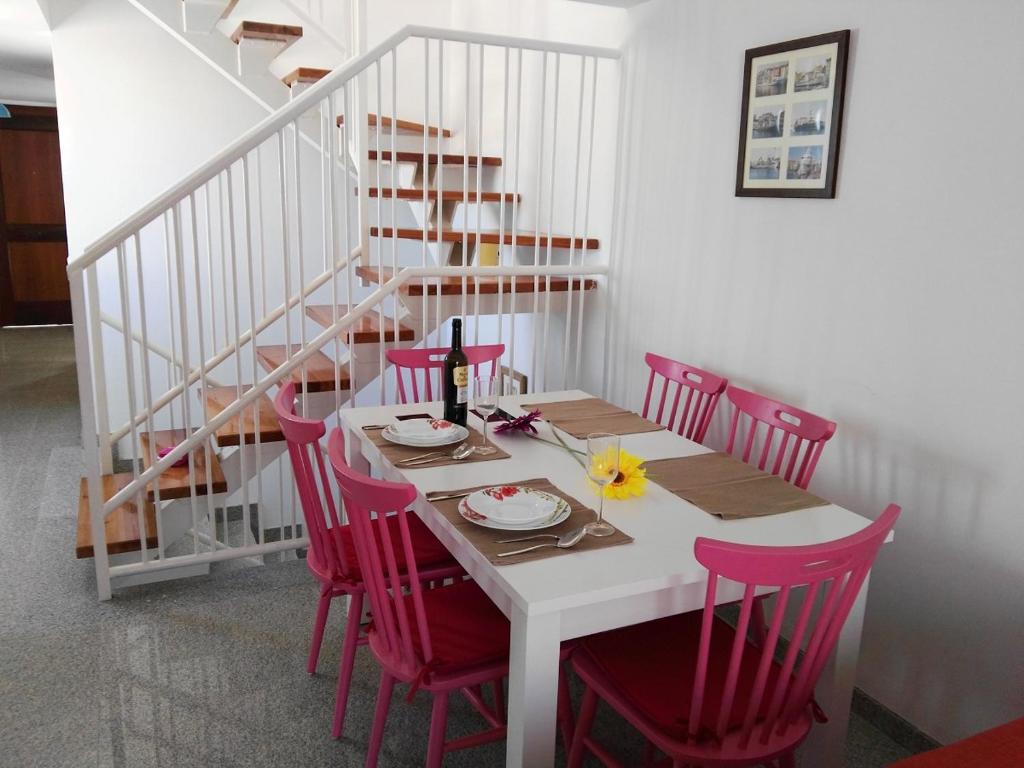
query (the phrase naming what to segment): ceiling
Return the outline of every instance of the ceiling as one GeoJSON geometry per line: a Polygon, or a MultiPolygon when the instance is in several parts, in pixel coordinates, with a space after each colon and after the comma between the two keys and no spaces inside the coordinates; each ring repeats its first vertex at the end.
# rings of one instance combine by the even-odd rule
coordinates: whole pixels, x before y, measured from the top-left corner
{"type": "Polygon", "coordinates": [[[52,59],[50,43],[50,32],[37,0],[1,0],[0,5],[0,69],[11,71],[35,77],[52,78],[52,59]]]}

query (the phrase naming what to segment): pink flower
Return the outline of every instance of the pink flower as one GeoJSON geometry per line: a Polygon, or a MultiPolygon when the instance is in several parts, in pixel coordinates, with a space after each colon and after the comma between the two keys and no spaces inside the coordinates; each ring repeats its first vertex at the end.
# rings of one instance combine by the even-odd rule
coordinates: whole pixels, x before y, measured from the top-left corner
{"type": "Polygon", "coordinates": [[[537,434],[538,431],[533,423],[541,417],[541,410],[534,410],[527,414],[505,422],[494,427],[494,433],[500,433],[521,432],[531,434],[537,434]]]}

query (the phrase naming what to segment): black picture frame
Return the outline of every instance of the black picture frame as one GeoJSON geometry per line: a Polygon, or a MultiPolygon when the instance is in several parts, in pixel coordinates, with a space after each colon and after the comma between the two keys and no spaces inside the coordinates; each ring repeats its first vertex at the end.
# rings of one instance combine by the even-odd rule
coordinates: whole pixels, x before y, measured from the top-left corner
{"type": "Polygon", "coordinates": [[[735,193],[739,197],[835,198],[851,31],[847,29],[749,49],[745,53],[735,193]],[[778,61],[759,64],[758,77],[754,79],[755,63],[767,57],[779,57],[778,61]],[[807,114],[795,120],[792,115],[800,108],[807,114]],[[830,66],[831,46],[835,46],[834,66],[830,66]],[[800,125],[809,127],[805,134],[796,133],[800,125]]]}

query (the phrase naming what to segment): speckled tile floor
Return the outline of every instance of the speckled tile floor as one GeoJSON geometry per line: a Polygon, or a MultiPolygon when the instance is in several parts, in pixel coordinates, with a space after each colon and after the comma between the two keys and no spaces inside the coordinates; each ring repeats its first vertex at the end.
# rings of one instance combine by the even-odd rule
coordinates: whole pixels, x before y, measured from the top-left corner
{"type": "MultiPolygon", "coordinates": [[[[78,412],[71,331],[64,329],[0,329],[0,766],[221,766],[361,766],[375,693],[376,669],[367,651],[359,650],[345,739],[336,742],[328,738],[343,610],[332,618],[317,677],[306,676],[304,664],[316,591],[302,561],[289,560],[260,568],[221,568],[202,578],[124,590],[107,603],[96,602],[91,561],[73,559],[77,488],[81,470],[78,412]]],[[[381,768],[422,765],[431,705],[423,694],[410,706],[400,689],[393,706],[380,763],[381,768]]],[[[850,768],[877,768],[907,755],[907,751],[857,716],[853,719],[847,749],[850,768]]],[[[605,741],[624,756],[638,754],[638,739],[612,713],[602,712],[598,723],[605,741]]],[[[503,743],[450,755],[445,766],[501,766],[503,743]]],[[[449,737],[480,727],[469,706],[455,703],[450,721],[449,737]]]]}

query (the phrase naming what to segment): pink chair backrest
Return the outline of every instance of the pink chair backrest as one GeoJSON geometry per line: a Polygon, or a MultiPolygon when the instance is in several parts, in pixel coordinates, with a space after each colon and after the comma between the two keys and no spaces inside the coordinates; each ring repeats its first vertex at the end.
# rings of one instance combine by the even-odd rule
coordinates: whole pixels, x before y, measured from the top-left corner
{"type": "Polygon", "coordinates": [[[719,399],[729,383],[727,379],[693,366],[682,363],[648,352],[644,359],[651,370],[642,415],[648,419],[656,380],[659,375],[663,378],[655,421],[695,442],[702,443],[705,437],[719,399]],[[676,385],[667,421],[663,421],[670,385],[673,381],[676,385]],[[681,394],[685,387],[686,392],[685,400],[680,411],[681,394]],[[674,427],[678,416],[678,426],[674,427]]]}
{"type": "Polygon", "coordinates": [[[743,444],[741,457],[744,462],[755,463],[761,469],[781,476],[798,487],[806,489],[812,477],[825,444],[835,433],[836,423],[811,413],[734,386],[729,386],[725,392],[734,407],[726,451],[732,455],[740,440],[743,444]],[[763,423],[767,428],[756,463],[753,458],[758,428],[763,423]],[[748,415],[746,437],[740,439],[740,413],[748,415]],[[775,444],[776,431],[782,433],[781,439],[775,444]]]}
{"type": "Polygon", "coordinates": [[[342,546],[341,527],[319,440],[327,432],[323,421],[305,419],[294,413],[295,385],[290,382],[281,386],[274,403],[277,417],[286,440],[311,548],[318,563],[328,571],[332,578],[347,578],[351,572],[342,546]]]}
{"type": "MultiPolygon", "coordinates": [[[[443,397],[443,388],[440,379],[444,358],[451,348],[396,349],[388,350],[386,354],[387,360],[395,366],[399,400],[402,405],[409,402],[418,403],[423,400],[430,401],[443,397]],[[407,369],[411,383],[411,402],[409,398],[404,381],[403,369],[407,369]],[[422,379],[424,397],[421,399],[420,378],[422,379]],[[436,376],[432,376],[432,371],[436,371],[436,376]]],[[[497,375],[499,361],[505,350],[504,344],[463,346],[469,365],[473,366],[472,377],[480,376],[480,365],[490,362],[490,369],[484,375],[497,375]]]]}
{"type": "Polygon", "coordinates": [[[384,641],[383,651],[391,664],[413,675],[433,658],[422,596],[422,586],[419,579],[407,517],[407,508],[417,496],[416,486],[372,479],[352,469],[344,460],[341,430],[334,429],[329,437],[328,452],[347,512],[366,591],[371,603],[376,634],[384,641]],[[395,541],[386,519],[391,514],[397,515],[400,540],[395,541]],[[424,656],[419,659],[414,644],[415,632],[424,656]],[[398,564],[405,561],[408,580],[398,564]],[[397,557],[400,550],[405,557],[397,557]]]}
{"type": "Polygon", "coordinates": [[[809,709],[817,681],[836,644],[838,637],[878,552],[899,516],[901,508],[891,503],[875,522],[851,536],[821,545],[779,547],[736,544],[699,537],[695,543],[695,557],[710,571],[689,718],[689,736],[698,737],[705,701],[714,698],[720,703],[714,718],[714,734],[719,741],[725,735],[735,705],[744,713],[737,747],[746,749],[756,729],[761,731],[755,738],[766,745],[774,732],[780,736],[809,709]],[[721,686],[712,695],[708,672],[710,644],[719,578],[745,584],[727,675],[713,683],[721,686]],[[736,701],[737,688],[754,602],[756,586],[780,586],[765,641],[757,655],[758,663],[747,702],[736,701]],[[797,618],[781,668],[769,685],[771,668],[787,607],[797,618]],[[813,609],[820,597],[820,612],[812,618],[813,609]],[[803,594],[792,588],[807,586],[803,594]],[[800,649],[806,649],[798,664],[800,649]]]}

